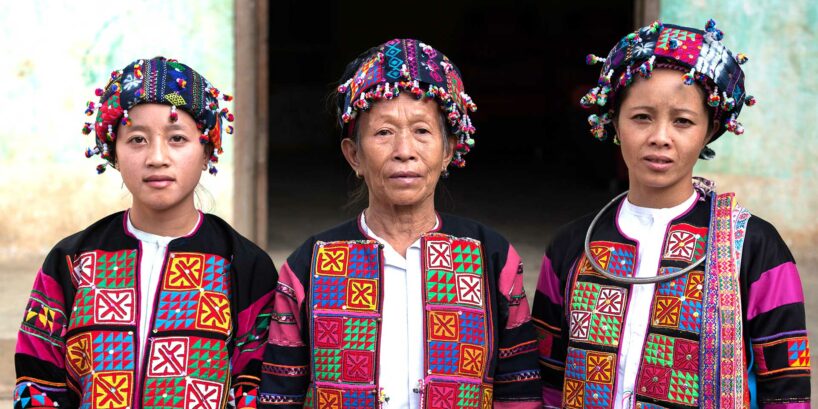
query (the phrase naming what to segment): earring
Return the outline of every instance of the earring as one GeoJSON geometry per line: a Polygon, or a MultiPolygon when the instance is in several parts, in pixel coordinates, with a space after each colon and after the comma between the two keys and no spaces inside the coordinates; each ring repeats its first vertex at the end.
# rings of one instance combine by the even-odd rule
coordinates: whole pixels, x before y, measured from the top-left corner
{"type": "Polygon", "coordinates": [[[361,179],[362,177],[358,170],[355,170],[355,172],[356,178],[361,179]]]}
{"type": "Polygon", "coordinates": [[[613,143],[618,146],[622,144],[621,143],[618,137],[618,134],[614,134],[613,137],[613,143]]]}

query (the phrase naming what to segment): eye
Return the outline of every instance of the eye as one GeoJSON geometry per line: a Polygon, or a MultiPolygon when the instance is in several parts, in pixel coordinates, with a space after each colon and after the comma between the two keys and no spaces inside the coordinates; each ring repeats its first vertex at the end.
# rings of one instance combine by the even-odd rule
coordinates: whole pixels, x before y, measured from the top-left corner
{"type": "Polygon", "coordinates": [[[428,128],[422,127],[420,127],[415,130],[416,133],[425,134],[430,134],[431,132],[428,128]]]}
{"type": "Polygon", "coordinates": [[[686,126],[690,126],[695,124],[693,121],[687,118],[681,117],[677,118],[676,117],[675,123],[681,125],[686,126]]]}
{"type": "Polygon", "coordinates": [[[377,136],[387,136],[391,134],[391,131],[388,129],[380,129],[374,134],[377,136]]]}
{"type": "Polygon", "coordinates": [[[645,113],[637,113],[632,116],[631,119],[638,122],[646,122],[650,120],[651,119],[649,115],[645,113]]]}
{"type": "Polygon", "coordinates": [[[134,135],[128,138],[128,142],[131,143],[139,144],[146,143],[146,138],[140,135],[134,135]]]}
{"type": "Polygon", "coordinates": [[[187,137],[183,135],[174,135],[170,137],[170,141],[175,143],[179,143],[187,141],[187,137]]]}

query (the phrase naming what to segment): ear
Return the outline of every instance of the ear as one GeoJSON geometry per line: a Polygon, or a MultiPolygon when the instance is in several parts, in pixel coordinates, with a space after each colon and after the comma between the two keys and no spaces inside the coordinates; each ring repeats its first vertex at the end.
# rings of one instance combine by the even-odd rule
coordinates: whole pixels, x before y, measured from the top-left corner
{"type": "Polygon", "coordinates": [[[361,165],[358,156],[358,147],[356,143],[350,138],[344,138],[341,142],[341,149],[344,156],[354,172],[358,175],[360,174],[360,169],[361,165]]]}
{"type": "Polygon", "coordinates": [[[444,169],[448,167],[452,160],[454,155],[455,148],[458,142],[457,137],[451,135],[447,137],[448,139],[448,145],[447,143],[448,149],[444,152],[443,165],[444,169]]]}
{"type": "Polygon", "coordinates": [[[710,143],[716,133],[720,128],[720,121],[716,120],[714,120],[708,133],[706,140],[704,144],[705,146],[710,143]]]}

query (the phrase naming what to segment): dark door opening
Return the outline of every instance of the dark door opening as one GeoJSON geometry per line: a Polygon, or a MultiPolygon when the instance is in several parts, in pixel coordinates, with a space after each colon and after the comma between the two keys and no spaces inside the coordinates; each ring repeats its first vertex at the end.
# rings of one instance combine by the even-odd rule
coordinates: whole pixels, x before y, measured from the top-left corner
{"type": "Polygon", "coordinates": [[[595,84],[599,66],[589,67],[583,63],[586,53],[605,55],[616,39],[633,29],[634,0],[549,2],[533,0],[507,2],[458,0],[408,3],[372,1],[328,2],[321,7],[312,2],[280,1],[270,7],[269,26],[270,119],[269,162],[269,248],[291,251],[309,236],[356,215],[361,208],[344,209],[353,177],[340,152],[338,132],[327,96],[333,89],[346,63],[366,49],[396,37],[415,37],[444,52],[461,69],[466,89],[480,108],[472,117],[477,129],[475,149],[467,157],[468,166],[453,171],[436,197],[439,210],[483,221],[507,236],[530,263],[538,262],[541,252],[555,228],[602,205],[623,183],[617,172],[618,149],[610,143],[599,143],[588,133],[587,114],[578,104],[581,95],[595,84]]]}

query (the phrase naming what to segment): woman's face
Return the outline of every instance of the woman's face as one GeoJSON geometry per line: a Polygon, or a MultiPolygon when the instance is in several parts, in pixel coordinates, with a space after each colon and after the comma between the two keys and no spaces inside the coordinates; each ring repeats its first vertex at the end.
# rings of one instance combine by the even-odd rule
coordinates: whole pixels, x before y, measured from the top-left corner
{"type": "Polygon", "coordinates": [[[448,149],[444,152],[444,138],[438,104],[427,98],[419,100],[402,92],[398,97],[390,100],[381,100],[373,104],[370,109],[359,114],[357,120],[357,133],[358,143],[349,138],[342,140],[342,151],[355,172],[364,179],[369,191],[369,206],[408,206],[433,205],[435,187],[441,174],[452,159],[453,144],[448,144],[448,149]]]}
{"type": "Polygon", "coordinates": [[[712,135],[708,130],[709,119],[704,102],[704,91],[698,86],[688,86],[684,84],[678,71],[667,69],[657,69],[649,79],[638,77],[630,87],[621,105],[614,123],[621,145],[621,153],[628,168],[631,194],[647,196],[638,200],[643,203],[658,203],[665,207],[683,202],[691,193],[693,168],[701,151],[712,135]]]}
{"type": "Polygon", "coordinates": [[[186,112],[179,110],[177,122],[170,121],[170,106],[161,104],[140,104],[129,110],[130,126],[118,126],[116,142],[116,167],[121,174],[124,184],[133,196],[133,207],[152,212],[159,212],[177,209],[181,206],[193,206],[193,192],[199,181],[207,160],[205,148],[198,139],[200,134],[192,117],[186,112]]]}

